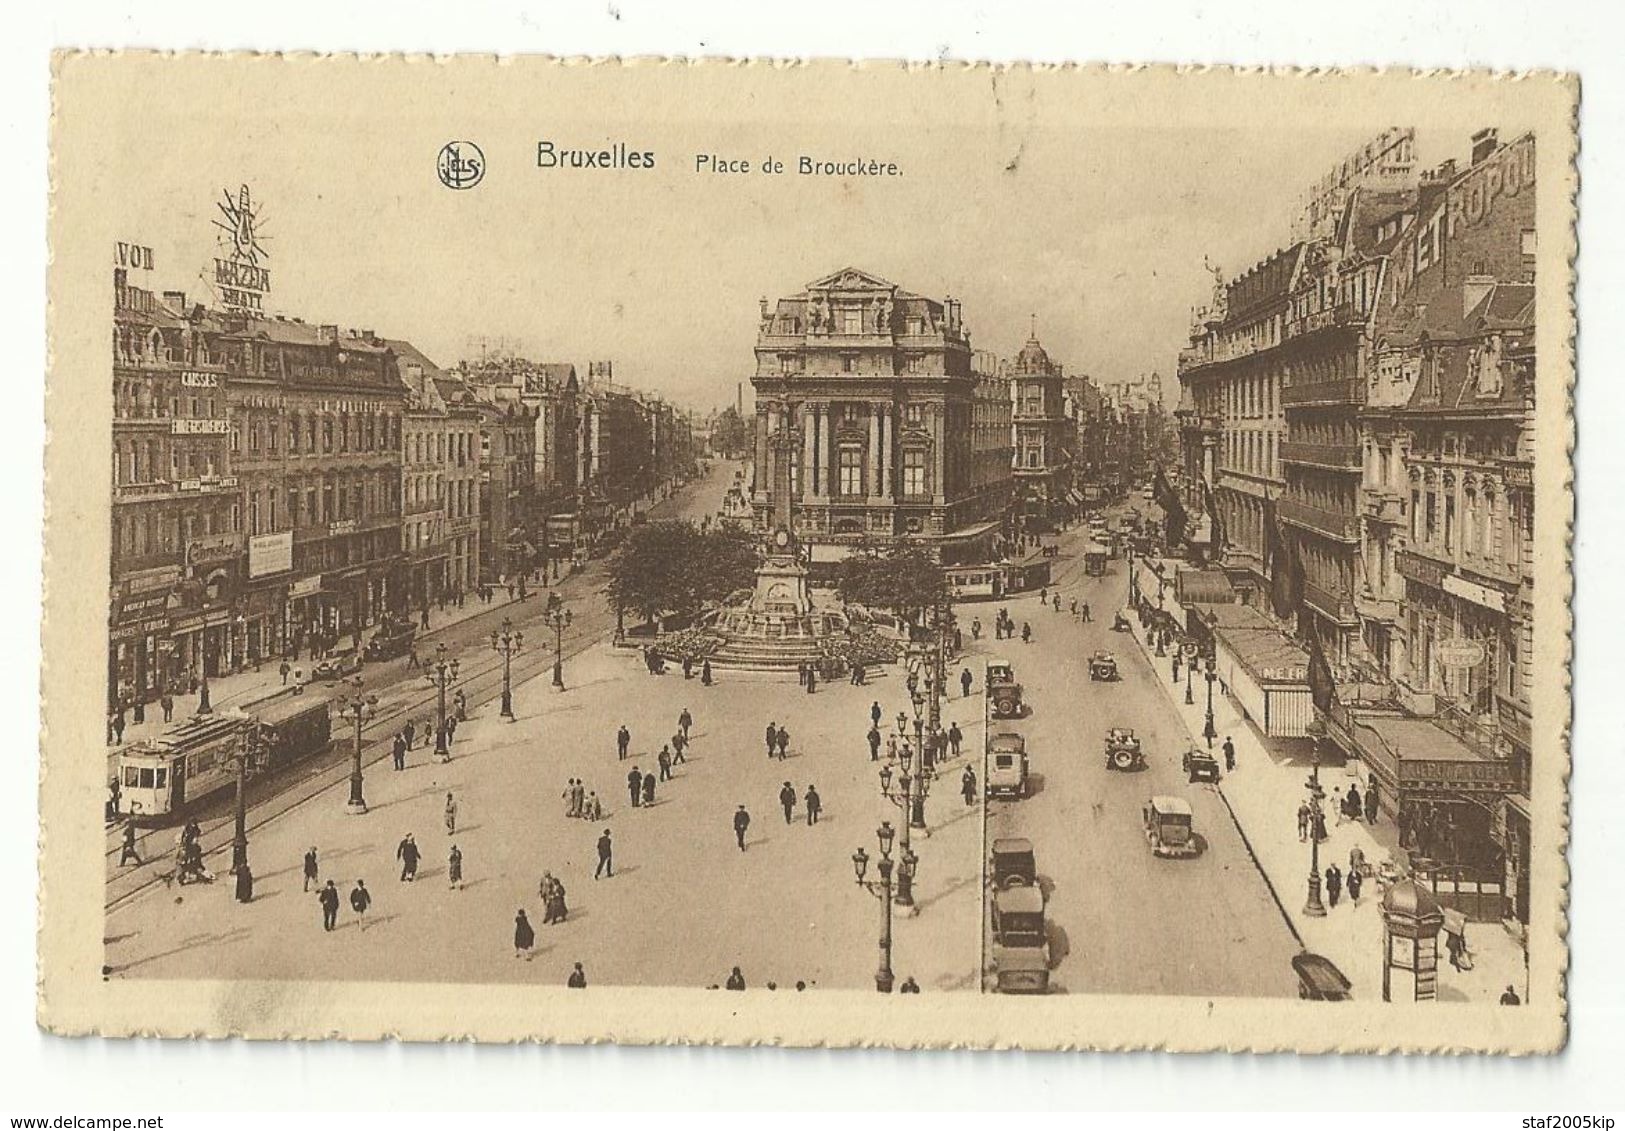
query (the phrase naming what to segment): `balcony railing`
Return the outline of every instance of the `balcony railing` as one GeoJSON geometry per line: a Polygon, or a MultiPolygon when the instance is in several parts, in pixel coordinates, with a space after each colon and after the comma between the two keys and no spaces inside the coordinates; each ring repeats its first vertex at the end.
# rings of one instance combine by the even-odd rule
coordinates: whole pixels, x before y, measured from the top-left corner
{"type": "Polygon", "coordinates": [[[1400,615],[1400,601],[1396,598],[1378,595],[1371,591],[1367,590],[1356,593],[1355,608],[1360,617],[1367,620],[1391,624],[1397,623],[1400,615]]]}
{"type": "Polygon", "coordinates": [[[1355,516],[1288,498],[1283,498],[1277,501],[1277,512],[1282,520],[1338,540],[1354,542],[1359,541],[1358,524],[1355,516]]]}
{"type": "Polygon", "coordinates": [[[1345,595],[1333,593],[1307,580],[1304,584],[1304,598],[1306,603],[1340,624],[1354,624],[1357,619],[1352,603],[1345,595]]]}
{"type": "Polygon", "coordinates": [[[1302,464],[1341,470],[1358,470],[1361,466],[1361,449],[1354,444],[1327,444],[1296,441],[1286,441],[1281,444],[1279,455],[1282,462],[1302,464]]]}
{"type": "Polygon", "coordinates": [[[1288,386],[1281,390],[1281,401],[1284,406],[1355,404],[1363,402],[1363,387],[1357,379],[1347,379],[1288,386]]]}

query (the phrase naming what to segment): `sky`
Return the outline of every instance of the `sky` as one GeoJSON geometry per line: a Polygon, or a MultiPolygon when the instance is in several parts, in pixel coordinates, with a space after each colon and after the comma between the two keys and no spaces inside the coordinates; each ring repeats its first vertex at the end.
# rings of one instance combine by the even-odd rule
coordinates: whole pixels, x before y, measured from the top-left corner
{"type": "MultiPolygon", "coordinates": [[[[153,247],[156,267],[131,282],[209,299],[205,269],[216,252],[215,201],[247,183],[261,206],[260,235],[272,279],[268,310],[410,340],[443,366],[478,353],[482,339],[544,361],[613,360],[616,379],[701,410],[732,402],[739,381],[749,401],[759,297],[777,298],[843,266],[858,266],[919,294],[960,298],[973,346],[1009,356],[1021,347],[1033,318],[1044,347],[1070,371],[1114,381],[1157,370],[1173,400],[1175,354],[1186,342],[1191,307],[1207,302],[1212,284],[1204,258],[1234,275],[1287,243],[1297,201],[1314,180],[1392,122],[1347,114],[1323,127],[1309,113],[1257,127],[1169,117],[1149,123],[1107,110],[1062,122],[1043,99],[999,97],[961,113],[934,111],[927,91],[916,105],[866,105],[862,97],[770,105],[716,100],[710,87],[685,100],[584,96],[548,113],[509,83],[509,97],[411,96],[414,83],[381,82],[375,95],[339,97],[289,75],[258,74],[227,90],[211,85],[132,83],[101,122],[110,237],[153,247]],[[653,170],[539,170],[535,156],[541,139],[563,149],[616,145],[656,154],[653,170]],[[468,191],[447,190],[434,174],[441,143],[474,139],[487,157],[485,179],[468,191]],[[809,177],[793,173],[797,156],[894,161],[901,176],[809,177]],[[695,172],[698,154],[789,165],[779,176],[695,172]]],[[[1466,153],[1468,130],[1455,126],[1417,132],[1422,166],[1466,153]]]]}

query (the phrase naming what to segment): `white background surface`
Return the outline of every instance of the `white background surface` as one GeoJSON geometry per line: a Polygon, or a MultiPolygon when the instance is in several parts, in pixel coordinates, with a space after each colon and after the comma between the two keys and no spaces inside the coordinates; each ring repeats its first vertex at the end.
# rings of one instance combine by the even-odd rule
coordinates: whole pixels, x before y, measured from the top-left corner
{"type": "Polygon", "coordinates": [[[1617,422],[1625,417],[1619,356],[1625,181],[1620,19],[1613,4],[1349,2],[1322,5],[1286,0],[1023,7],[988,3],[800,3],[664,5],[627,0],[522,12],[509,5],[462,3],[70,3],[9,5],[4,60],[4,257],[7,398],[0,427],[8,554],[0,557],[0,714],[14,740],[0,757],[0,900],[11,926],[0,938],[0,1116],[285,1108],[495,1108],[631,1106],[956,1107],[1059,1105],[1105,1108],[1498,1109],[1523,1112],[1619,1109],[1625,979],[1621,976],[1622,814],[1625,810],[1625,664],[1617,638],[1625,613],[1619,578],[1625,450],[1617,422]],[[40,497],[49,47],[56,46],[519,52],[1149,62],[1571,69],[1582,75],[1578,566],[1570,1049],[1558,1058],[1345,1059],[854,1052],[200,1044],[52,1039],[34,1027],[35,811],[40,497]]]}

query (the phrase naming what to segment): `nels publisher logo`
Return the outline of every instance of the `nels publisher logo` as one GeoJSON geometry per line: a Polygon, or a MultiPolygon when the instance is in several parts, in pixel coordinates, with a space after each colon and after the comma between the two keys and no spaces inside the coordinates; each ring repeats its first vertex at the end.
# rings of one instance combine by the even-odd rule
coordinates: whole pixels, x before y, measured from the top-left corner
{"type": "Polygon", "coordinates": [[[486,163],[483,153],[475,143],[468,141],[452,141],[443,146],[437,157],[437,172],[442,185],[455,190],[464,190],[473,188],[482,180],[486,170],[486,163]]]}

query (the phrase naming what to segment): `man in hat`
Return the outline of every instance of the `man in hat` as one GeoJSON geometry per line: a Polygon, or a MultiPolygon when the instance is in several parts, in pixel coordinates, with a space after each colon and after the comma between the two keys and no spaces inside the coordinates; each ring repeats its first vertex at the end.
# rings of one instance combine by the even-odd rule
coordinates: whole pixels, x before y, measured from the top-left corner
{"type": "Polygon", "coordinates": [[[751,819],[745,805],[741,803],[737,807],[733,820],[733,827],[736,837],[736,841],[741,852],[746,851],[746,834],[751,819]]]}
{"type": "Polygon", "coordinates": [[[805,796],[806,822],[809,826],[817,825],[821,812],[821,798],[813,784],[808,785],[805,796]]]}
{"type": "Polygon", "coordinates": [[[404,836],[397,849],[397,858],[401,861],[402,867],[399,881],[406,882],[413,882],[420,857],[420,851],[416,845],[413,835],[409,833],[404,836]]]}
{"type": "Polygon", "coordinates": [[[337,916],[340,904],[340,897],[333,880],[328,880],[323,888],[319,892],[319,902],[322,912],[324,931],[330,932],[335,929],[337,916]]]}
{"type": "Polygon", "coordinates": [[[372,901],[370,893],[366,887],[363,879],[358,879],[350,894],[349,899],[352,908],[358,916],[360,930],[365,931],[366,914],[372,901]]]}
{"type": "Polygon", "coordinates": [[[598,861],[594,876],[595,881],[601,874],[613,878],[613,870],[612,853],[613,849],[610,830],[605,828],[597,842],[598,861]]]}
{"type": "Polygon", "coordinates": [[[792,821],[792,816],[797,797],[796,791],[789,781],[785,781],[779,793],[779,800],[783,810],[785,823],[789,825],[792,821]]]}
{"type": "Polygon", "coordinates": [[[319,883],[319,870],[317,850],[313,845],[303,857],[303,871],[304,891],[308,892],[313,883],[319,883]]]}

